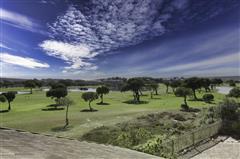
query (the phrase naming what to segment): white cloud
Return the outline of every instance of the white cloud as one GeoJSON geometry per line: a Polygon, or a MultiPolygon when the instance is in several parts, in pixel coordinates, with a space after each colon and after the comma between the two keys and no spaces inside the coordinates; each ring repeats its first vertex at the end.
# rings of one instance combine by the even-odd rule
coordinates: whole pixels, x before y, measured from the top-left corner
{"type": "Polygon", "coordinates": [[[17,13],[11,12],[2,8],[0,8],[0,17],[1,19],[15,24],[19,24],[23,26],[30,27],[34,25],[31,20],[27,17],[17,13]]]}
{"type": "Polygon", "coordinates": [[[159,72],[173,72],[178,71],[189,70],[199,68],[203,69],[219,66],[226,64],[230,64],[239,63],[240,59],[240,53],[236,53],[234,54],[226,55],[214,58],[209,59],[196,62],[192,62],[190,63],[177,65],[160,69],[159,72]]]}
{"type": "Polygon", "coordinates": [[[16,65],[28,68],[46,68],[51,67],[46,63],[42,63],[35,59],[26,57],[17,56],[6,53],[0,53],[0,58],[1,56],[0,60],[5,63],[16,65]]]}
{"type": "Polygon", "coordinates": [[[10,50],[15,50],[2,43],[0,43],[0,48],[2,48],[10,50]]]}
{"type": "Polygon", "coordinates": [[[77,69],[94,70],[98,68],[92,64],[88,62],[86,62],[86,59],[94,58],[92,57],[96,56],[96,54],[91,52],[88,46],[84,44],[72,44],[64,42],[57,41],[51,40],[45,40],[47,41],[43,41],[39,46],[50,56],[52,56],[65,60],[70,66],[65,67],[65,71],[70,71],[74,69],[77,69]]]}
{"type": "Polygon", "coordinates": [[[22,29],[43,34],[47,34],[46,32],[42,30],[40,25],[34,20],[24,15],[14,12],[1,8],[0,9],[0,18],[1,22],[2,22],[11,26],[22,29]]]}
{"type": "Polygon", "coordinates": [[[49,29],[51,33],[50,37],[51,44],[56,40],[56,45],[61,45],[60,47],[56,47],[43,45],[45,42],[40,45],[49,55],[57,57],[65,60],[71,65],[65,69],[73,70],[74,69],[78,69],[97,68],[91,62],[90,60],[97,55],[101,55],[121,48],[127,47],[141,43],[144,41],[160,36],[165,33],[172,30],[178,30],[179,28],[183,28],[183,24],[188,21],[203,21],[209,17],[216,8],[221,8],[226,5],[220,4],[212,5],[206,9],[197,12],[201,13],[193,17],[192,9],[195,15],[195,10],[205,8],[206,2],[200,3],[200,6],[194,3],[190,5],[189,0],[173,0],[169,1],[165,0],[146,0],[142,1],[136,0],[114,0],[116,1],[108,0],[90,0],[85,3],[80,3],[82,4],[72,2],[69,6],[66,12],[57,17],[56,21],[49,25],[49,29]],[[80,52],[75,52],[77,49],[86,51],[84,53],[80,52]]]}

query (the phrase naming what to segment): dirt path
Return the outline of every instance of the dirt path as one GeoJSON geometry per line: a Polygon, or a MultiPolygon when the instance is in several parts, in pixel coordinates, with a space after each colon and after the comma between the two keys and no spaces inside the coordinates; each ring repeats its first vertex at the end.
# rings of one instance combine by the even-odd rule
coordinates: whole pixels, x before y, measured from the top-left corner
{"type": "Polygon", "coordinates": [[[219,143],[211,148],[204,151],[198,155],[192,158],[193,159],[240,159],[240,141],[238,141],[230,137],[224,141],[219,143]]]}
{"type": "Polygon", "coordinates": [[[0,158],[3,159],[160,159],[162,158],[131,150],[117,147],[85,142],[80,142],[76,140],[72,140],[41,135],[37,134],[33,134],[26,132],[20,132],[12,130],[0,129],[0,158]]]}

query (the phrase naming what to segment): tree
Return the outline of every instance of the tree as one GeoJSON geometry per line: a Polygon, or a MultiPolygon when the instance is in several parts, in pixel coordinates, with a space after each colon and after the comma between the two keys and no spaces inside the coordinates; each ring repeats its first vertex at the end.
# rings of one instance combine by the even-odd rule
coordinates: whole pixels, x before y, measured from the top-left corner
{"type": "Polygon", "coordinates": [[[169,82],[170,88],[171,86],[174,93],[176,88],[181,86],[181,81],[179,80],[174,79],[169,82]]]}
{"type": "Polygon", "coordinates": [[[42,88],[43,82],[41,80],[35,79],[32,81],[35,83],[36,87],[40,88],[41,86],[42,88]]]}
{"type": "Polygon", "coordinates": [[[24,82],[24,87],[29,88],[30,88],[30,94],[32,94],[32,92],[33,94],[32,89],[36,87],[36,82],[35,84],[34,80],[28,80],[24,82]]]}
{"type": "Polygon", "coordinates": [[[214,86],[219,85],[223,83],[222,79],[218,78],[215,78],[211,80],[211,84],[210,84],[212,91],[214,87],[214,86]]]}
{"type": "Polygon", "coordinates": [[[11,102],[15,99],[17,92],[13,91],[8,91],[10,92],[4,93],[1,94],[5,96],[8,103],[8,109],[10,112],[11,108],[11,102]]]}
{"type": "Polygon", "coordinates": [[[100,104],[103,104],[103,96],[104,94],[108,94],[109,92],[109,88],[105,86],[100,86],[102,87],[98,87],[96,90],[97,94],[100,96],[101,100],[100,104]]]}
{"type": "Polygon", "coordinates": [[[201,86],[201,79],[200,79],[196,77],[192,77],[192,78],[185,79],[184,84],[185,87],[192,89],[193,95],[195,100],[198,100],[196,94],[196,90],[201,88],[202,84],[201,86]]]}
{"type": "Polygon", "coordinates": [[[228,95],[229,97],[233,97],[238,98],[240,97],[240,88],[239,87],[235,87],[231,89],[228,95]]]}
{"type": "Polygon", "coordinates": [[[11,86],[13,86],[13,82],[8,80],[3,80],[2,86],[6,88],[7,88],[11,86]]]}
{"type": "Polygon", "coordinates": [[[211,83],[210,79],[206,78],[202,78],[201,80],[201,84],[202,86],[205,90],[205,92],[209,92],[210,90],[210,88],[209,88],[211,84],[211,83]]]}
{"type": "Polygon", "coordinates": [[[226,82],[229,83],[229,86],[234,87],[236,86],[236,84],[234,80],[230,80],[226,82]]]}
{"type": "Polygon", "coordinates": [[[55,102],[56,101],[55,109],[57,109],[57,106],[61,105],[59,102],[61,98],[65,97],[66,95],[67,97],[68,91],[67,93],[67,88],[63,85],[55,85],[55,86],[50,89],[50,90],[46,92],[46,95],[47,97],[56,98],[55,102]]]}
{"type": "Polygon", "coordinates": [[[0,95],[0,102],[4,103],[4,101],[5,103],[7,99],[6,98],[4,95],[0,95]]]}
{"type": "Polygon", "coordinates": [[[59,99],[59,103],[64,106],[66,106],[66,111],[65,120],[65,124],[64,128],[65,128],[69,125],[69,121],[68,114],[69,106],[74,104],[73,100],[70,99],[66,97],[61,98],[59,99]]]}
{"type": "Polygon", "coordinates": [[[85,92],[82,94],[82,98],[85,102],[89,102],[89,107],[90,111],[94,111],[93,110],[91,106],[91,102],[97,99],[98,99],[98,97],[97,93],[93,92],[85,92]]]}
{"type": "Polygon", "coordinates": [[[205,101],[207,103],[212,103],[210,102],[214,100],[214,96],[211,94],[204,94],[203,97],[203,101],[205,101]]]}
{"type": "Polygon", "coordinates": [[[166,87],[166,93],[168,93],[168,90],[170,83],[168,80],[164,80],[163,83],[166,87]]]}
{"type": "Polygon", "coordinates": [[[158,90],[159,86],[157,82],[153,81],[151,82],[150,82],[149,86],[151,90],[153,90],[155,93],[155,95],[158,95],[158,90]]]}
{"type": "Polygon", "coordinates": [[[182,87],[178,87],[175,91],[175,95],[179,97],[184,97],[184,103],[187,107],[188,106],[187,101],[187,96],[191,96],[192,94],[192,90],[188,88],[182,87]]]}
{"type": "Polygon", "coordinates": [[[124,84],[126,85],[122,87],[121,91],[123,92],[128,91],[132,91],[133,93],[134,101],[135,103],[139,103],[140,101],[140,92],[143,87],[144,87],[144,83],[141,79],[137,78],[131,78],[129,79],[128,79],[126,84],[124,84]]]}

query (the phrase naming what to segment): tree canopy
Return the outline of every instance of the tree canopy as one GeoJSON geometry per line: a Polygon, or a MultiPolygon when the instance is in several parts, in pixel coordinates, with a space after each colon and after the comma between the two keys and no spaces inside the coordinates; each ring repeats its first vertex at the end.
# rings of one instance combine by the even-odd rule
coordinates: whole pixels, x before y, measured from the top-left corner
{"type": "Polygon", "coordinates": [[[189,105],[187,103],[187,99],[186,101],[187,97],[187,96],[191,96],[192,94],[192,90],[188,88],[182,87],[178,87],[175,91],[175,95],[179,97],[184,97],[184,101],[185,105],[189,105]]]}
{"type": "Polygon", "coordinates": [[[201,88],[202,87],[202,83],[201,79],[196,77],[192,77],[192,78],[185,79],[184,82],[184,86],[188,88],[192,89],[193,95],[195,100],[197,100],[196,91],[196,90],[201,88]]]}
{"type": "Polygon", "coordinates": [[[109,92],[109,88],[105,86],[101,86],[97,88],[96,91],[99,96],[100,96],[101,100],[101,102],[99,103],[103,104],[103,96],[104,94],[108,94],[109,92]]]}
{"type": "Polygon", "coordinates": [[[17,92],[13,91],[8,91],[10,92],[3,93],[1,94],[5,96],[7,101],[8,101],[8,110],[11,110],[11,102],[15,99],[17,92]]]}
{"type": "Polygon", "coordinates": [[[34,80],[28,80],[24,82],[24,87],[29,88],[30,88],[30,92],[32,95],[32,89],[36,87],[37,86],[34,80]]]}
{"type": "MultiPolygon", "coordinates": [[[[61,84],[57,84],[53,86],[50,90],[46,92],[46,97],[56,98],[56,100],[55,100],[58,105],[62,105],[58,102],[60,102],[60,98],[66,97],[68,94],[67,88],[63,85],[61,84]]],[[[57,106],[56,104],[55,107],[57,106]]]]}
{"type": "Polygon", "coordinates": [[[142,80],[138,78],[130,78],[129,80],[128,78],[126,85],[125,83],[125,87],[124,85],[121,90],[122,92],[127,91],[131,91],[133,92],[134,100],[135,103],[139,103],[140,101],[140,92],[141,90],[145,85],[143,81],[144,80],[142,80]]]}
{"type": "Polygon", "coordinates": [[[98,97],[98,96],[96,92],[85,92],[82,94],[82,98],[85,102],[89,102],[89,107],[90,111],[94,111],[93,110],[91,106],[91,102],[99,98],[98,97]]]}

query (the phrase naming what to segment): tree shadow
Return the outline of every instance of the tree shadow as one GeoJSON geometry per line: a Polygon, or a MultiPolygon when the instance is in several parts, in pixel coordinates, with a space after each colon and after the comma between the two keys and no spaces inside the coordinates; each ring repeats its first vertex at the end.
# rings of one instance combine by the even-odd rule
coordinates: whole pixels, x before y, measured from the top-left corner
{"type": "Polygon", "coordinates": [[[62,132],[71,130],[73,127],[74,126],[66,126],[68,127],[62,126],[57,126],[59,127],[55,127],[51,129],[51,131],[56,132],[62,132]]]}
{"type": "Polygon", "coordinates": [[[94,112],[99,111],[95,109],[89,110],[91,109],[82,109],[84,110],[80,110],[80,112],[94,112]]]}
{"type": "Polygon", "coordinates": [[[45,107],[57,107],[62,105],[56,104],[50,104],[45,107]]]}
{"type": "Polygon", "coordinates": [[[197,98],[199,99],[188,99],[188,101],[197,101],[195,102],[199,101],[203,101],[203,99],[199,98],[201,99],[197,98]]]}
{"type": "Polygon", "coordinates": [[[9,112],[9,110],[0,110],[0,113],[5,113],[9,112]]]}
{"type": "Polygon", "coordinates": [[[95,103],[98,105],[111,105],[108,103],[95,103]]]}
{"type": "Polygon", "coordinates": [[[159,97],[152,97],[154,98],[150,98],[153,99],[162,99],[159,97]]]}
{"type": "Polygon", "coordinates": [[[145,97],[150,95],[147,94],[143,94],[139,96],[145,96],[145,97]]]}
{"type": "Polygon", "coordinates": [[[64,110],[64,108],[63,107],[59,108],[52,107],[50,108],[43,108],[42,111],[55,111],[64,110]]]}
{"type": "Polygon", "coordinates": [[[133,100],[128,100],[121,103],[130,104],[137,104],[135,105],[142,104],[148,104],[150,102],[146,101],[141,101],[137,103],[133,100]]]}
{"type": "Polygon", "coordinates": [[[200,112],[201,110],[197,108],[188,107],[190,108],[188,109],[180,109],[180,111],[187,112],[200,112]]]}

